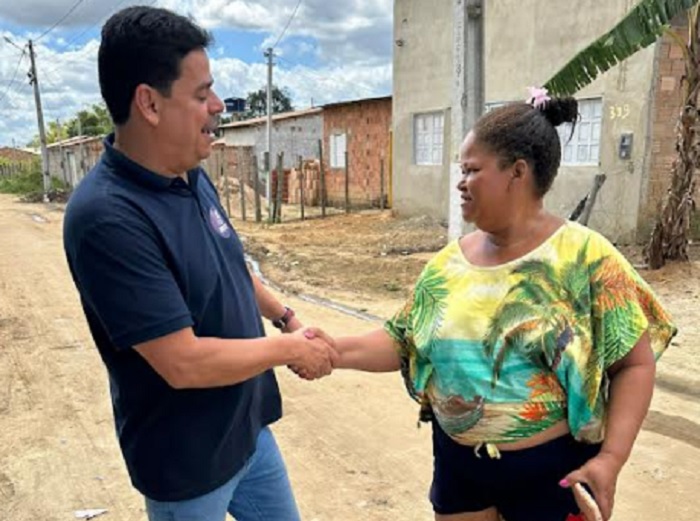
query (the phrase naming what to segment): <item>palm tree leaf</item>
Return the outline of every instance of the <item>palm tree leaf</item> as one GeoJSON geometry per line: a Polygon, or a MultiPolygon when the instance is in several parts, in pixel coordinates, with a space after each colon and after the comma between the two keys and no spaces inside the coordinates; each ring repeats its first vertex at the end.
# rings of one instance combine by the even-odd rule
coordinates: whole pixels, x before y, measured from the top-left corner
{"type": "Polygon", "coordinates": [[[540,280],[536,279],[526,279],[521,281],[512,287],[510,294],[517,300],[529,302],[534,306],[543,307],[547,307],[552,305],[558,301],[558,294],[543,285],[539,284],[540,280]]]}
{"type": "Polygon", "coordinates": [[[700,0],[643,0],[635,7],[613,28],[580,52],[543,85],[553,94],[559,96],[572,95],[595,80],[598,76],[656,41],[668,27],[669,22],[678,14],[695,6],[700,0]]]}
{"type": "Polygon", "coordinates": [[[513,274],[521,275],[527,278],[535,278],[541,286],[552,293],[556,293],[559,287],[558,280],[558,276],[552,264],[548,262],[540,260],[529,260],[523,262],[518,268],[513,271],[513,274]]]}
{"type": "Polygon", "coordinates": [[[538,315],[538,310],[526,301],[513,300],[505,303],[493,317],[489,326],[488,332],[483,341],[483,345],[487,356],[492,356],[497,345],[506,331],[519,326],[533,317],[538,315]]]}
{"type": "Polygon", "coordinates": [[[569,262],[565,264],[561,271],[561,277],[562,285],[567,293],[567,298],[563,299],[567,304],[571,306],[580,313],[589,310],[590,298],[590,281],[588,267],[584,259],[579,252],[577,259],[573,262],[569,262]]]}
{"type": "Polygon", "coordinates": [[[446,286],[446,281],[437,268],[429,266],[424,272],[415,287],[414,308],[414,336],[417,345],[424,346],[431,342],[435,339],[435,331],[441,326],[446,306],[446,299],[449,293],[446,286]]]}

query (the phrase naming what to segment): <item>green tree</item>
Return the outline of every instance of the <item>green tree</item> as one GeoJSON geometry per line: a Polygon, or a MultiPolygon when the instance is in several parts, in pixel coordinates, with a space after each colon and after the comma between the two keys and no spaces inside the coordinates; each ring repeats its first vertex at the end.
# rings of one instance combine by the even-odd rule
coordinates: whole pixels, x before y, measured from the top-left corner
{"type": "Polygon", "coordinates": [[[67,123],[67,131],[69,137],[74,137],[79,135],[92,136],[99,136],[111,132],[113,125],[108,112],[105,106],[101,104],[94,104],[90,109],[79,111],[76,116],[67,123]]]}
{"type": "Polygon", "coordinates": [[[68,138],[67,126],[61,124],[59,120],[55,121],[50,121],[48,124],[48,128],[46,132],[47,143],[49,144],[64,140],[68,138]]]}
{"type": "Polygon", "coordinates": [[[668,260],[687,260],[691,221],[695,192],[694,174],[700,166],[700,116],[698,112],[698,98],[700,90],[700,13],[697,0],[641,0],[618,24],[579,53],[571,60],[544,85],[554,95],[572,95],[593,81],[597,76],[646,47],[657,41],[662,34],[669,34],[685,52],[685,74],[683,84],[683,99],[676,128],[676,148],[678,155],[672,167],[671,185],[645,251],[647,261],[652,269],[660,268],[668,260]],[[670,21],[683,12],[687,14],[688,35],[682,36],[669,27],[670,21]]]}
{"type": "MultiPolygon", "coordinates": [[[[249,93],[246,99],[246,111],[243,119],[250,119],[267,115],[267,92],[266,87],[249,93]]],[[[288,112],[294,110],[289,93],[287,89],[281,89],[273,85],[272,90],[272,110],[273,114],[288,112]]]]}
{"type": "MultiPolygon", "coordinates": [[[[49,122],[46,132],[47,142],[49,144],[69,138],[80,136],[99,136],[107,134],[112,131],[113,125],[108,110],[104,104],[93,104],[89,109],[80,111],[71,119],[62,125],[58,120],[49,122]]],[[[29,147],[39,147],[40,143],[38,134],[26,145],[29,147]]]]}

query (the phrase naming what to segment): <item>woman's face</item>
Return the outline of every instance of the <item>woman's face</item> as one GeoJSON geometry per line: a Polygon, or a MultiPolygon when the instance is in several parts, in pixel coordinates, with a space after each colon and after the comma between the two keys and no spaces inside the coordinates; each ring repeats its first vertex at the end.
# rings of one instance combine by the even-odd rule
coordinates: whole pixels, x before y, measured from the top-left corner
{"type": "Polygon", "coordinates": [[[514,180],[517,176],[515,166],[506,167],[502,169],[499,164],[499,157],[494,154],[486,147],[479,143],[474,132],[469,132],[461,148],[460,159],[462,175],[457,187],[461,194],[462,202],[461,206],[463,219],[484,231],[497,231],[507,227],[515,199],[514,180]]]}

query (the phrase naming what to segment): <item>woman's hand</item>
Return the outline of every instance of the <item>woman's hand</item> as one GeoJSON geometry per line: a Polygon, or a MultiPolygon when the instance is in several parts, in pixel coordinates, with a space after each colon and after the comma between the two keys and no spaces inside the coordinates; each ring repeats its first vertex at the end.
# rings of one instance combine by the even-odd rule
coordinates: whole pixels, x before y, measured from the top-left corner
{"type": "Polygon", "coordinates": [[[616,486],[618,477],[624,463],[612,454],[602,452],[590,460],[579,469],[569,474],[560,484],[564,487],[570,487],[577,483],[585,484],[590,488],[605,521],[609,520],[613,511],[616,486]]]}

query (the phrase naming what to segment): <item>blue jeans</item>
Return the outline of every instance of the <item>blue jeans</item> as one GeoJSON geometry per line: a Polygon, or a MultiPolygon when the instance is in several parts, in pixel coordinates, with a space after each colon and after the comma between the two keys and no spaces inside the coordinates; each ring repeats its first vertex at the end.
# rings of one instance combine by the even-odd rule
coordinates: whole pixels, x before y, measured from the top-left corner
{"type": "Polygon", "coordinates": [[[193,499],[174,502],[159,502],[146,498],[146,504],[149,521],[225,521],[227,511],[238,521],[300,521],[300,517],[288,478],[284,462],[271,430],[267,426],[259,434],[256,450],[244,466],[231,480],[212,492],[193,499]]]}

